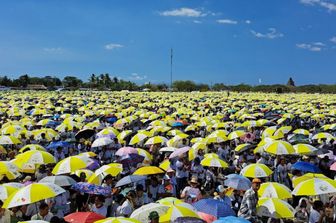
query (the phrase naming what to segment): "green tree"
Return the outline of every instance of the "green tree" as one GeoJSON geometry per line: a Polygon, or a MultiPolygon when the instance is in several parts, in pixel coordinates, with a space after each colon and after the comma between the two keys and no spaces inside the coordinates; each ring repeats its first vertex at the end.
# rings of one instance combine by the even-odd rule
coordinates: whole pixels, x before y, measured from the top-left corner
{"type": "Polygon", "coordinates": [[[184,81],[174,81],[173,84],[173,89],[179,91],[186,91],[188,92],[197,90],[196,84],[192,81],[188,80],[184,81]]]}
{"type": "Polygon", "coordinates": [[[30,78],[29,77],[26,73],[25,75],[20,76],[18,79],[18,81],[19,85],[25,88],[26,88],[29,83],[30,78]]]}
{"type": "Polygon", "coordinates": [[[73,88],[79,88],[81,86],[82,82],[83,81],[77,78],[78,77],[71,76],[68,76],[64,77],[64,78],[62,82],[64,86],[64,87],[73,88]]]}

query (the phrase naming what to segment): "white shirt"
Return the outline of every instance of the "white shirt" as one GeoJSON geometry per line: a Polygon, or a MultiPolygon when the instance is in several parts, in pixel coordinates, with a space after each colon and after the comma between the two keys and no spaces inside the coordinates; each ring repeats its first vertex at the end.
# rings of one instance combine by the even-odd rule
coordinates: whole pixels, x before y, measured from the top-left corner
{"type": "Polygon", "coordinates": [[[133,211],[133,208],[131,204],[127,198],[126,202],[125,200],[122,205],[117,208],[117,216],[130,216],[133,211]]]}
{"type": "Polygon", "coordinates": [[[91,209],[92,211],[93,212],[94,212],[101,215],[106,217],[107,213],[107,209],[106,206],[103,205],[99,208],[97,208],[95,204],[94,204],[91,209]]]}
{"type": "Polygon", "coordinates": [[[184,172],[184,163],[178,160],[176,163],[176,178],[182,178],[187,177],[187,174],[185,170],[184,172]]]}
{"type": "Polygon", "coordinates": [[[314,209],[312,208],[309,218],[309,223],[316,223],[318,222],[320,217],[320,213],[314,209]]]}
{"type": "Polygon", "coordinates": [[[31,220],[42,220],[47,221],[49,222],[53,216],[53,214],[49,212],[46,216],[42,217],[39,213],[33,216],[32,216],[31,220]]]}

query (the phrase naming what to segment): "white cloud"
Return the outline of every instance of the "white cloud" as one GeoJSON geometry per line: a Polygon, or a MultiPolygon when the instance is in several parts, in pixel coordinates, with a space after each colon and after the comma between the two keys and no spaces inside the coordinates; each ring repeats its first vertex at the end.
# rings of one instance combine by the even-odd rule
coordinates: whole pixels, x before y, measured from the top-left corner
{"type": "Polygon", "coordinates": [[[334,43],[336,43],[336,36],[335,36],[331,38],[330,41],[334,43]]]}
{"type": "Polygon", "coordinates": [[[161,16],[170,16],[187,17],[203,17],[207,15],[208,14],[200,10],[196,9],[188,8],[184,8],[184,7],[182,8],[171,10],[164,11],[159,13],[161,16]]]}
{"type": "Polygon", "coordinates": [[[251,24],[252,23],[251,20],[245,20],[246,25],[247,24],[251,24]]]}
{"type": "Polygon", "coordinates": [[[319,52],[323,50],[326,45],[323,43],[319,42],[316,42],[312,43],[304,43],[296,44],[296,45],[298,48],[307,50],[315,52],[319,52]]]}
{"type": "Polygon", "coordinates": [[[141,75],[137,73],[132,73],[128,78],[128,79],[136,81],[139,81],[147,79],[147,76],[145,75],[141,75]]]}
{"type": "Polygon", "coordinates": [[[234,25],[238,23],[237,21],[228,19],[220,19],[216,21],[218,22],[216,23],[225,24],[230,24],[234,25]]]}
{"type": "Polygon", "coordinates": [[[203,22],[198,20],[193,20],[193,23],[200,24],[203,22]]]}
{"type": "Polygon", "coordinates": [[[327,9],[330,11],[336,11],[336,4],[329,1],[321,0],[300,0],[301,3],[307,5],[315,6],[319,6],[327,9]]]}
{"type": "Polygon", "coordinates": [[[253,30],[251,30],[251,32],[255,37],[260,38],[264,38],[271,39],[280,38],[284,36],[284,34],[279,32],[274,28],[269,28],[268,31],[270,32],[266,33],[263,33],[257,32],[253,30]]]}
{"type": "Polygon", "coordinates": [[[119,48],[123,48],[124,46],[120,44],[112,43],[105,45],[105,49],[108,50],[113,50],[119,48]]]}
{"type": "Polygon", "coordinates": [[[48,53],[59,54],[63,53],[64,51],[64,49],[60,47],[53,47],[51,48],[43,48],[44,51],[48,53]]]}

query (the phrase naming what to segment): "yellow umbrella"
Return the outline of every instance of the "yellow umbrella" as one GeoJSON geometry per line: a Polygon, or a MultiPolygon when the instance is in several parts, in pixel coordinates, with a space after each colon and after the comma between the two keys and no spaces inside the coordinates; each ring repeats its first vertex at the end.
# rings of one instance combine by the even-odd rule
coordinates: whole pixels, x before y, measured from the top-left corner
{"type": "Polygon", "coordinates": [[[286,202],[280,199],[276,198],[262,198],[258,200],[257,213],[260,216],[264,216],[277,219],[290,219],[294,218],[294,213],[295,211],[293,207],[286,202]]]}
{"type": "Polygon", "coordinates": [[[159,222],[166,223],[174,221],[176,218],[181,217],[191,217],[200,218],[197,213],[197,210],[191,205],[187,203],[183,202],[173,202],[173,203],[169,205],[169,209],[168,209],[166,214],[160,216],[159,222]]]}
{"type": "Polygon", "coordinates": [[[268,167],[266,165],[257,163],[258,164],[250,164],[245,167],[241,170],[240,174],[246,177],[255,178],[260,178],[267,177],[272,174],[273,171],[268,167]]]}
{"type": "Polygon", "coordinates": [[[305,155],[313,153],[317,151],[318,149],[308,144],[297,144],[292,147],[295,149],[295,153],[298,154],[305,155]]]}
{"type": "Polygon", "coordinates": [[[274,182],[269,182],[265,183],[262,183],[259,190],[258,191],[258,195],[259,197],[268,198],[274,198],[285,199],[292,198],[291,191],[289,188],[282,184],[274,182]]]}
{"type": "Polygon", "coordinates": [[[291,144],[285,141],[276,140],[265,146],[265,151],[272,154],[280,155],[284,155],[291,154],[295,153],[295,150],[291,144]]]}
{"type": "Polygon", "coordinates": [[[40,164],[44,164],[55,163],[56,161],[55,157],[49,153],[44,151],[34,150],[30,150],[16,156],[14,163],[16,165],[21,169],[23,168],[25,164],[34,164],[32,165],[40,164]]]}
{"type": "Polygon", "coordinates": [[[0,175],[4,175],[10,180],[16,179],[16,178],[20,176],[20,173],[18,171],[18,167],[14,164],[8,161],[0,161],[0,175]]]}
{"type": "Polygon", "coordinates": [[[328,178],[313,178],[302,182],[295,186],[294,190],[293,190],[292,194],[296,196],[312,196],[326,194],[332,193],[336,193],[336,181],[332,180],[328,178]]]}
{"type": "Polygon", "coordinates": [[[109,217],[111,218],[107,218],[102,220],[95,221],[94,223],[141,223],[141,222],[137,220],[132,218],[118,217],[109,217]]]}
{"type": "Polygon", "coordinates": [[[231,132],[228,137],[229,140],[233,140],[234,139],[239,138],[245,134],[245,132],[241,130],[238,130],[231,132]]]}
{"type": "Polygon", "coordinates": [[[154,166],[144,166],[146,167],[142,167],[136,170],[133,174],[134,175],[149,175],[160,174],[164,173],[164,171],[158,167],[154,166]]]}
{"type": "Polygon", "coordinates": [[[315,178],[318,178],[329,179],[328,177],[322,174],[312,173],[307,173],[299,177],[297,177],[292,179],[293,185],[293,187],[295,187],[300,183],[307,180],[315,178]]]}
{"type": "Polygon", "coordinates": [[[26,145],[19,150],[20,153],[30,150],[33,150],[46,151],[46,149],[40,145],[36,144],[30,144],[26,145]]]}
{"type": "Polygon", "coordinates": [[[16,144],[20,144],[21,142],[20,140],[13,136],[2,135],[1,137],[0,135],[0,145],[9,145],[16,144]]]}
{"type": "Polygon", "coordinates": [[[52,172],[54,175],[58,175],[63,174],[70,173],[80,169],[86,168],[88,166],[92,163],[92,160],[91,159],[84,156],[70,156],[58,162],[54,168],[53,168],[52,172]]]}
{"type": "Polygon", "coordinates": [[[99,185],[101,184],[103,180],[107,175],[116,176],[121,173],[123,169],[122,164],[116,163],[113,163],[105,165],[102,166],[94,172],[94,174],[88,179],[88,183],[99,185]]]}
{"type": "Polygon", "coordinates": [[[201,162],[201,165],[206,166],[212,167],[216,167],[227,168],[228,166],[228,164],[224,161],[217,157],[213,157],[207,156],[209,157],[205,157],[201,162]]]}

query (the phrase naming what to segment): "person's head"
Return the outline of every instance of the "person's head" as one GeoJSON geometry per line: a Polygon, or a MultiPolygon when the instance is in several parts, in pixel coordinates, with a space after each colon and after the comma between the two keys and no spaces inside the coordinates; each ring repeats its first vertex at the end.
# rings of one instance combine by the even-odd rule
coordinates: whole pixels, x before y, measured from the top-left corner
{"type": "Polygon", "coordinates": [[[305,199],[301,200],[300,204],[300,208],[306,208],[307,207],[307,203],[305,199]]]}
{"type": "Polygon", "coordinates": [[[255,192],[257,192],[258,191],[260,187],[261,181],[259,178],[254,178],[252,181],[252,187],[255,192]]]}
{"type": "Polygon", "coordinates": [[[56,216],[54,216],[50,219],[50,223],[61,223],[62,222],[60,218],[56,216]]]}
{"type": "Polygon", "coordinates": [[[96,207],[98,208],[103,206],[105,201],[105,197],[103,195],[100,195],[96,196],[96,197],[94,202],[96,207]]]}
{"type": "Polygon", "coordinates": [[[158,185],[158,179],[156,177],[152,177],[151,180],[151,185],[155,187],[158,185]]]}
{"type": "Polygon", "coordinates": [[[199,185],[197,177],[192,177],[189,183],[191,187],[195,188],[199,185]]]}
{"type": "Polygon", "coordinates": [[[105,179],[104,178],[106,184],[112,184],[113,180],[112,174],[111,176],[110,174],[106,176],[105,179]]]}
{"type": "Polygon", "coordinates": [[[154,211],[150,212],[150,213],[148,217],[151,223],[158,223],[159,221],[159,216],[158,212],[154,211]]]}
{"type": "Polygon", "coordinates": [[[42,202],[39,207],[39,213],[42,217],[46,216],[49,212],[49,208],[48,204],[47,204],[44,202],[42,202]]]}
{"type": "Polygon", "coordinates": [[[127,193],[126,198],[129,200],[134,201],[134,200],[136,197],[136,192],[133,190],[131,190],[127,193]]]}
{"type": "Polygon", "coordinates": [[[142,184],[138,184],[137,186],[136,184],[136,192],[137,196],[141,197],[143,195],[144,191],[144,189],[142,184]]]}
{"type": "Polygon", "coordinates": [[[313,206],[314,209],[318,211],[323,210],[323,202],[319,200],[315,200],[317,201],[314,201],[313,206]]]}
{"type": "Polygon", "coordinates": [[[198,157],[197,156],[194,160],[194,165],[196,166],[200,165],[200,158],[198,157]]]}
{"type": "Polygon", "coordinates": [[[85,182],[86,180],[86,173],[82,172],[81,174],[80,172],[80,180],[81,182],[85,182]]]}
{"type": "Polygon", "coordinates": [[[226,190],[227,188],[225,186],[221,185],[219,185],[216,190],[217,190],[218,194],[221,196],[225,196],[226,190]]]}

